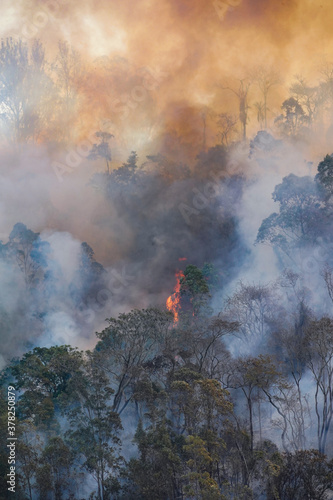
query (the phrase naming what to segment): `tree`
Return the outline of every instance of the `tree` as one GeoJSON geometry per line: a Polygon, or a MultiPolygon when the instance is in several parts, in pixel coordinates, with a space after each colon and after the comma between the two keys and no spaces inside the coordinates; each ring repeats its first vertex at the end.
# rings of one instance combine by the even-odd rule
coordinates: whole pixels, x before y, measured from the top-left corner
{"type": "Polygon", "coordinates": [[[330,124],[332,119],[330,119],[332,107],[333,99],[333,66],[331,62],[327,62],[322,65],[321,72],[322,79],[319,84],[320,105],[319,110],[322,112],[321,119],[323,123],[324,121],[327,116],[330,124]],[[326,117],[323,112],[326,112],[326,117]]]}
{"type": "MultiPolygon", "coordinates": [[[[267,153],[273,153],[278,150],[282,143],[282,141],[277,140],[269,133],[265,130],[260,130],[256,135],[253,140],[250,141],[250,150],[249,157],[250,159],[254,157],[260,165],[266,165],[267,157],[267,153]]],[[[271,155],[269,159],[272,159],[271,155]]]]}
{"type": "Polygon", "coordinates": [[[184,448],[188,458],[186,464],[188,471],[185,477],[187,483],[184,489],[187,497],[203,500],[226,500],[226,497],[221,493],[218,482],[213,478],[209,472],[215,457],[211,454],[207,448],[207,443],[198,436],[192,435],[187,438],[184,448]]]}
{"type": "Polygon", "coordinates": [[[257,120],[260,126],[260,129],[263,129],[266,117],[265,119],[265,110],[264,103],[263,103],[260,101],[256,101],[254,104],[255,109],[256,107],[257,113],[257,120]]]}
{"type": "MultiPolygon", "coordinates": [[[[146,183],[151,180],[143,169],[143,166],[138,166],[138,156],[136,152],[132,151],[127,160],[121,167],[113,170],[107,174],[103,173],[95,174],[94,179],[97,188],[103,191],[107,197],[111,200],[116,209],[123,218],[131,218],[133,208],[136,210],[142,210],[143,204],[143,200],[148,194],[150,184],[146,183]]],[[[89,157],[93,159],[100,154],[102,157],[111,159],[111,155],[109,155],[108,144],[102,142],[97,147],[95,144],[89,157]],[[98,151],[99,146],[101,146],[101,150],[98,151]]]]}
{"type": "Polygon", "coordinates": [[[276,301],[273,288],[263,285],[252,285],[239,282],[238,286],[233,296],[227,298],[223,317],[227,320],[234,322],[238,326],[234,331],[234,335],[238,337],[245,343],[251,346],[252,349],[259,346],[262,348],[262,343],[266,341],[270,329],[274,322],[275,318],[273,310],[273,305],[276,301]]]}
{"type": "MultiPolygon", "coordinates": [[[[254,446],[254,436],[253,413],[254,400],[259,396],[260,392],[264,394],[269,402],[278,412],[284,419],[284,417],[279,407],[276,403],[273,393],[274,389],[286,385],[281,373],[277,368],[271,356],[260,355],[255,358],[251,356],[236,359],[234,363],[233,369],[230,375],[228,383],[228,388],[240,389],[244,395],[247,403],[249,418],[250,444],[250,450],[253,454],[254,446]]],[[[285,445],[284,438],[285,430],[282,434],[282,441],[284,447],[285,445]]],[[[261,425],[261,418],[258,423],[261,425]]]]}
{"type": "Polygon", "coordinates": [[[322,270],[322,276],[325,282],[326,288],[329,296],[333,304],[333,270],[327,263],[322,270]]]}
{"type": "Polygon", "coordinates": [[[146,374],[145,365],[148,361],[152,361],[160,352],[169,335],[169,330],[172,324],[172,318],[170,314],[152,308],[144,310],[134,310],[127,314],[120,314],[118,319],[112,318],[108,319],[109,326],[97,335],[99,339],[95,349],[96,360],[110,376],[112,385],[114,387],[113,410],[120,414],[132,400],[135,386],[146,374]]]}
{"type": "Polygon", "coordinates": [[[229,394],[227,390],[223,389],[221,385],[217,380],[204,378],[202,374],[189,367],[182,367],[175,371],[170,381],[169,389],[171,393],[172,405],[178,406],[177,415],[182,417],[178,419],[181,424],[181,429],[180,433],[204,435],[207,436],[211,432],[216,434],[221,424],[221,417],[228,414],[232,411],[232,405],[228,398],[229,394]]]}
{"type": "Polygon", "coordinates": [[[40,428],[44,428],[52,433],[53,426],[57,426],[56,411],[63,409],[67,402],[70,402],[73,395],[73,387],[80,376],[82,364],[82,353],[68,346],[54,346],[50,348],[43,348],[37,347],[23,356],[21,360],[11,366],[10,371],[16,380],[16,388],[23,391],[18,403],[18,409],[20,413],[21,419],[28,420],[32,422],[40,428]]]}
{"type": "Polygon", "coordinates": [[[305,113],[302,106],[298,102],[294,97],[290,97],[284,101],[281,107],[283,113],[275,119],[275,123],[277,124],[281,131],[284,136],[294,139],[300,138],[301,133],[305,131],[305,127],[308,123],[308,118],[305,113]]]}
{"type": "Polygon", "coordinates": [[[39,429],[31,424],[29,421],[20,421],[19,426],[17,426],[17,430],[19,437],[17,444],[18,465],[20,472],[20,480],[23,490],[29,495],[29,499],[33,500],[33,490],[35,486],[35,482],[39,464],[40,464],[39,460],[42,447],[41,442],[41,438],[39,435],[39,429]]]}
{"type": "Polygon", "coordinates": [[[265,439],[259,443],[254,452],[254,461],[252,471],[253,498],[257,498],[264,497],[265,499],[276,500],[279,498],[275,482],[280,471],[280,467],[282,462],[281,456],[275,443],[268,439],[265,439]]]}
{"type": "Polygon", "coordinates": [[[286,438],[293,450],[304,449],[306,446],[306,421],[309,414],[309,407],[307,397],[303,393],[304,388],[303,382],[307,372],[306,363],[306,330],[313,318],[313,314],[308,304],[309,291],[302,284],[302,277],[298,274],[287,268],[282,275],[279,281],[280,288],[285,291],[287,301],[289,306],[286,312],[286,319],[285,324],[280,326],[274,333],[272,338],[275,351],[280,360],[285,366],[284,370],[292,385],[290,389],[281,391],[280,398],[282,411],[286,418],[283,423],[284,427],[287,424],[288,429],[286,433],[286,438]]]}
{"type": "Polygon", "coordinates": [[[37,139],[50,120],[51,109],[49,105],[49,101],[53,90],[51,81],[45,70],[45,54],[41,43],[35,40],[30,51],[27,44],[21,40],[15,41],[11,37],[1,41],[0,50],[0,89],[1,117],[6,128],[6,133],[15,146],[22,142],[37,139]]]}
{"type": "Polygon", "coordinates": [[[64,117],[63,132],[67,141],[73,135],[72,126],[73,117],[78,104],[78,91],[82,85],[83,79],[83,67],[80,54],[69,45],[68,42],[60,40],[58,44],[58,54],[52,66],[55,75],[55,79],[59,89],[59,95],[61,100],[61,104],[60,108],[64,117]]]}
{"type": "Polygon", "coordinates": [[[327,200],[332,196],[333,192],[333,155],[326,155],[323,161],[320,162],[317,168],[318,172],[315,177],[315,180],[320,188],[324,190],[324,195],[327,200]]]}
{"type": "Polygon", "coordinates": [[[317,419],[317,429],[318,449],[320,453],[324,454],[326,446],[328,434],[331,426],[333,415],[333,320],[329,318],[325,317],[319,320],[312,321],[306,331],[306,362],[315,383],[315,411],[317,419]]]}
{"type": "Polygon", "coordinates": [[[118,435],[122,429],[121,421],[118,414],[113,410],[111,401],[113,392],[107,377],[101,367],[97,364],[93,354],[88,351],[85,361],[83,377],[77,381],[75,388],[76,398],[76,405],[68,410],[68,414],[71,427],[65,434],[67,440],[78,459],[83,461],[82,467],[97,481],[97,500],[108,500],[119,488],[117,478],[122,459],[119,453],[121,442],[118,435]]]}
{"type": "Polygon", "coordinates": [[[185,358],[192,362],[199,372],[210,378],[215,378],[222,381],[226,372],[229,367],[230,358],[230,354],[225,345],[223,339],[226,335],[235,333],[239,327],[238,323],[227,321],[218,316],[209,319],[205,318],[199,319],[192,323],[188,329],[180,333],[180,351],[185,358]],[[187,351],[185,352],[184,346],[186,346],[187,351]]]}
{"type": "Polygon", "coordinates": [[[129,483],[126,498],[129,500],[140,498],[143,500],[155,500],[153,499],[167,500],[171,498],[177,498],[182,496],[181,474],[183,469],[182,458],[182,446],[186,439],[178,439],[164,418],[153,426],[150,426],[147,430],[143,428],[142,421],[140,420],[135,434],[134,441],[137,445],[139,454],[138,458],[133,458],[129,461],[126,472],[129,483]]]}
{"type": "Polygon", "coordinates": [[[79,259],[79,267],[75,274],[74,279],[71,284],[71,293],[74,298],[77,305],[80,306],[85,305],[91,301],[96,300],[96,296],[101,288],[105,287],[106,270],[104,268],[100,263],[96,261],[93,249],[84,241],[81,245],[81,249],[79,259]]]}
{"type": "Polygon", "coordinates": [[[137,164],[138,160],[138,156],[136,152],[132,151],[127,161],[120,167],[112,172],[111,181],[120,186],[124,187],[132,182],[136,183],[137,179],[138,179],[139,169],[137,164]]]}
{"type": "Polygon", "coordinates": [[[64,493],[68,491],[70,483],[70,475],[73,458],[70,448],[66,445],[61,437],[52,437],[49,441],[43,451],[40,460],[40,464],[36,471],[37,481],[36,487],[38,490],[41,498],[47,497],[49,492],[53,493],[55,499],[62,500],[64,493]]]}
{"type": "Polygon", "coordinates": [[[302,381],[306,372],[305,357],[305,348],[304,339],[300,338],[296,335],[294,331],[283,332],[277,336],[277,340],[286,364],[286,368],[295,387],[288,387],[280,391],[279,398],[279,403],[283,417],[281,425],[284,435],[285,440],[288,440],[292,449],[296,450],[305,448],[306,436],[306,417],[309,413],[307,400],[302,393],[302,381]]]}
{"type": "Polygon", "coordinates": [[[105,160],[106,164],[106,170],[107,174],[110,174],[109,162],[111,162],[111,150],[109,144],[110,139],[115,136],[107,132],[99,131],[94,134],[100,140],[99,144],[94,144],[88,156],[88,159],[93,160],[101,158],[105,160]]]}
{"type": "Polygon", "coordinates": [[[175,372],[170,387],[171,403],[174,415],[178,415],[177,424],[177,432],[187,437],[183,448],[187,456],[186,471],[183,477],[185,483],[184,490],[190,497],[206,499],[213,498],[220,499],[224,498],[220,491],[223,480],[220,473],[219,464],[220,456],[224,448],[224,443],[221,437],[225,418],[232,412],[233,406],[229,399],[229,393],[223,389],[217,380],[205,378],[196,371],[184,367],[175,372]]]}
{"type": "MultiPolygon", "coordinates": [[[[282,455],[283,462],[280,466],[279,473],[276,475],[274,483],[280,500],[324,500],[329,498],[328,494],[333,486],[333,465],[332,461],[328,461],[325,456],[314,450],[303,450],[298,451],[293,454],[289,453],[282,455]]],[[[274,496],[269,496],[269,500],[274,500],[278,497],[274,496]]]]}
{"type": "Polygon", "coordinates": [[[284,177],[282,183],[276,186],[272,196],[274,201],[279,204],[279,213],[274,213],[264,220],[259,228],[256,243],[268,243],[288,256],[291,260],[295,260],[299,251],[301,254],[303,250],[308,245],[314,244],[317,237],[321,235],[328,223],[316,185],[310,176],[301,177],[291,174],[286,177],[284,177]]]}
{"type": "Polygon", "coordinates": [[[296,82],[290,87],[290,91],[292,96],[303,109],[305,114],[303,119],[307,122],[310,128],[311,128],[316,117],[319,109],[322,103],[323,97],[324,97],[320,86],[312,86],[308,84],[303,76],[299,75],[296,79],[296,82]]]}
{"type": "Polygon", "coordinates": [[[18,265],[24,275],[25,283],[28,288],[35,287],[39,282],[43,281],[48,265],[47,258],[50,251],[50,246],[48,242],[41,240],[39,233],[36,233],[29,229],[22,223],[16,223],[13,228],[10,234],[8,243],[4,245],[0,242],[2,256],[6,258],[13,259],[18,265]]]}
{"type": "Polygon", "coordinates": [[[243,141],[246,141],[246,128],[248,120],[248,108],[249,110],[248,101],[248,94],[250,86],[250,82],[246,82],[245,79],[239,80],[239,85],[238,90],[228,87],[220,86],[224,90],[229,90],[235,94],[239,102],[239,119],[241,123],[242,127],[242,131],[243,141]]]}
{"type": "Polygon", "coordinates": [[[253,453],[250,450],[250,438],[247,430],[241,425],[240,418],[236,418],[236,426],[230,421],[227,422],[222,436],[225,443],[225,449],[220,458],[220,473],[223,480],[223,491],[228,495],[227,498],[235,498],[243,500],[251,500],[253,497],[253,492],[250,486],[255,464],[253,453]]]}
{"type": "Polygon", "coordinates": [[[179,278],[180,285],[179,296],[181,308],[183,313],[189,310],[195,317],[201,312],[206,313],[207,303],[210,297],[208,284],[202,272],[197,266],[191,265],[187,265],[182,277],[179,278]]]}
{"type": "Polygon", "coordinates": [[[268,100],[268,96],[272,88],[280,83],[280,78],[277,72],[273,69],[267,69],[266,67],[260,66],[253,71],[252,78],[254,82],[258,87],[263,97],[263,103],[255,103],[258,111],[258,121],[261,121],[263,117],[265,129],[267,128],[267,122],[268,100]]]}
{"type": "Polygon", "coordinates": [[[227,147],[229,145],[230,139],[232,136],[234,134],[237,122],[237,118],[234,116],[228,113],[222,113],[218,115],[218,119],[217,124],[220,131],[219,134],[221,142],[221,144],[227,147]]]}

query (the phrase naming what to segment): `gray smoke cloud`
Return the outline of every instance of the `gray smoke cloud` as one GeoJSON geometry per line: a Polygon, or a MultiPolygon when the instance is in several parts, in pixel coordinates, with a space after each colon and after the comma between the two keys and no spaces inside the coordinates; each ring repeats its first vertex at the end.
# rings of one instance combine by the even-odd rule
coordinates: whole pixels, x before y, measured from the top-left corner
{"type": "MultiPolygon", "coordinates": [[[[170,294],[175,283],[174,275],[177,269],[189,263],[201,266],[206,262],[214,263],[222,275],[222,286],[213,303],[216,311],[222,308],[223,297],[231,294],[240,278],[249,282],[269,283],[276,279],[282,270],[271,248],[253,244],[261,221],[275,209],[271,194],[275,186],[287,173],[304,174],[305,165],[302,151],[277,141],[268,152],[257,151],[249,158],[249,148],[237,147],[228,156],[220,146],[201,154],[190,168],[159,155],[138,159],[137,176],[129,180],[126,185],[114,189],[104,174],[94,172],[95,164],[83,156],[75,170],[64,174],[60,182],[54,170],[54,159],[43,146],[22,148],[19,156],[14,156],[8,151],[4,158],[4,166],[0,188],[2,242],[6,243],[14,223],[23,222],[29,229],[40,233],[41,240],[48,242],[51,249],[48,266],[52,273],[48,303],[43,305],[43,318],[34,319],[34,309],[38,310],[36,294],[30,297],[18,268],[7,268],[2,277],[1,292],[4,296],[10,296],[11,306],[6,305],[5,310],[14,312],[19,307],[28,307],[33,325],[23,331],[18,326],[21,347],[10,347],[7,356],[20,352],[28,346],[59,343],[69,343],[81,347],[92,346],[95,340],[93,332],[103,327],[105,318],[131,309],[156,305],[164,307],[166,297],[170,294]],[[96,259],[106,268],[103,280],[86,300],[73,301],[71,286],[79,269],[80,249],[84,240],[94,249],[96,259]],[[180,263],[180,257],[188,260],[180,263]]],[[[311,269],[311,281],[316,279],[311,269]]]]}

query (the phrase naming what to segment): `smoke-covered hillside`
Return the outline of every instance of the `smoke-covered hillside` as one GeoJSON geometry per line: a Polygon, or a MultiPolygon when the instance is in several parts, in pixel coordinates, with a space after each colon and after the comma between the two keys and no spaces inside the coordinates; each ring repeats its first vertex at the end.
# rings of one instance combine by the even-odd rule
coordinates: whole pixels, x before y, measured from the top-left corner
{"type": "Polygon", "coordinates": [[[333,494],[333,146],[333,67],[331,23],[333,11],[328,0],[316,5],[311,2],[214,1],[108,2],[86,0],[79,5],[69,1],[4,3],[0,52],[0,410],[0,499],[39,500],[279,500],[330,499],[333,494]]]}

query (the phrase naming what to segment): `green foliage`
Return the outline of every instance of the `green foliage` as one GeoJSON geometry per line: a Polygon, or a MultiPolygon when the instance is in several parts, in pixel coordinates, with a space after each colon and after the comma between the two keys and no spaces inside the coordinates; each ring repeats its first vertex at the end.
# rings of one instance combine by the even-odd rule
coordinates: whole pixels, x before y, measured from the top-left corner
{"type": "Polygon", "coordinates": [[[70,481],[70,471],[73,461],[73,453],[60,437],[53,437],[48,442],[42,453],[40,460],[40,465],[36,472],[36,486],[41,497],[43,498],[47,497],[49,492],[52,492],[56,498],[60,500],[65,497],[63,495],[68,488],[70,481]]]}
{"type": "Polygon", "coordinates": [[[213,478],[211,474],[212,466],[214,462],[214,458],[208,449],[207,443],[197,435],[190,435],[187,439],[184,449],[188,458],[186,465],[188,469],[188,472],[185,477],[187,483],[184,489],[185,493],[191,498],[203,500],[225,500],[226,498],[221,492],[218,483],[213,478]]]}
{"type": "Polygon", "coordinates": [[[82,464],[82,468],[92,475],[97,483],[99,498],[106,498],[106,492],[114,487],[122,459],[119,455],[119,448],[121,443],[119,436],[122,426],[119,415],[112,408],[111,397],[114,392],[110,386],[107,378],[96,362],[92,354],[88,352],[84,365],[83,377],[78,381],[75,388],[77,404],[69,409],[68,414],[71,426],[65,435],[73,453],[82,464]]]}
{"type": "Polygon", "coordinates": [[[306,128],[309,122],[309,117],[305,112],[303,108],[295,97],[290,97],[283,102],[281,108],[283,113],[275,119],[275,123],[277,124],[281,131],[282,135],[289,137],[293,139],[299,139],[304,136],[306,132],[306,128]]]}
{"type": "Polygon", "coordinates": [[[184,273],[184,277],[180,279],[180,286],[181,284],[180,291],[181,295],[188,295],[192,298],[199,294],[201,295],[209,293],[209,288],[206,280],[203,273],[200,269],[193,265],[187,265],[184,273]]]}
{"type": "Polygon", "coordinates": [[[80,371],[82,364],[82,353],[75,349],[68,346],[56,346],[49,348],[36,348],[24,355],[20,361],[11,367],[11,374],[15,377],[17,389],[24,391],[17,406],[22,419],[30,419],[38,425],[45,426],[49,429],[54,419],[56,408],[62,408],[64,404],[71,399],[75,381],[80,375],[80,371]]]}
{"type": "MultiPolygon", "coordinates": [[[[283,462],[277,475],[274,482],[280,500],[323,500],[328,498],[328,492],[333,488],[333,462],[327,460],[326,456],[321,454],[315,450],[301,450],[293,454],[289,453],[283,455],[283,462]]],[[[272,500],[277,497],[271,496],[272,500]]]]}
{"type": "MultiPolygon", "coordinates": [[[[292,445],[297,446],[297,436],[291,426],[290,415],[298,416],[297,396],[291,385],[282,369],[286,366],[267,353],[233,359],[223,348],[222,336],[239,330],[239,324],[215,316],[186,330],[174,329],[171,314],[155,309],[133,311],[108,320],[108,326],[97,335],[99,340],[94,351],[81,352],[68,346],[34,349],[13,362],[3,377],[3,386],[10,378],[17,389],[18,491],[26,493],[27,498],[74,498],[81,484],[88,484],[87,475],[96,483],[89,496],[94,499],[147,500],[185,498],[207,500],[250,500],[264,496],[267,500],[316,499],[324,500],[333,480],[331,463],[324,455],[312,450],[281,453],[275,444],[265,438],[258,443],[255,418],[257,405],[271,405],[282,420],[282,443],[285,448],[287,428],[294,438],[292,445]],[[136,448],[131,452],[127,444],[130,421],[137,424],[133,441],[136,448]],[[126,461],[122,456],[122,444],[127,454],[126,461]]],[[[323,404],[325,393],[327,404],[331,390],[332,326],[330,317],[306,323],[303,338],[302,357],[318,384],[318,415],[323,408],[326,416],[325,427],[330,430],[330,406],[323,404]]],[[[196,293],[208,288],[201,271],[189,266],[188,292],[196,293]]],[[[6,436],[6,404],[4,393],[0,403],[0,427],[6,436]]],[[[268,291],[254,287],[250,297],[260,299],[268,291]]],[[[6,463],[5,437],[1,442],[3,463],[6,463]]],[[[2,485],[6,467],[0,469],[2,485]]],[[[93,257],[87,245],[85,255],[93,257]]]]}
{"type": "Polygon", "coordinates": [[[300,177],[292,174],[283,178],[282,183],[276,186],[272,196],[274,201],[279,204],[279,212],[271,214],[268,218],[264,219],[258,231],[256,243],[266,243],[271,245],[276,249],[281,251],[294,261],[303,250],[311,245],[314,245],[319,237],[327,236],[327,232],[330,231],[331,221],[328,217],[329,213],[317,185],[310,176],[300,177]]]}
{"type": "Polygon", "coordinates": [[[146,378],[144,367],[153,362],[156,357],[161,346],[166,345],[169,337],[172,324],[172,315],[152,308],[144,310],[135,310],[127,314],[121,314],[118,319],[112,318],[108,319],[109,326],[97,335],[100,340],[96,345],[95,354],[96,358],[100,364],[113,378],[116,387],[113,405],[113,409],[121,413],[130,402],[139,381],[146,378]]]}
{"type": "Polygon", "coordinates": [[[206,262],[203,267],[201,271],[202,271],[202,274],[206,281],[210,291],[216,290],[217,288],[220,284],[220,279],[217,268],[212,264],[206,262]]]}
{"type": "Polygon", "coordinates": [[[318,172],[315,177],[315,179],[319,186],[323,188],[325,193],[328,198],[332,196],[333,192],[333,155],[326,155],[323,161],[320,162],[318,166],[318,172]]]}
{"type": "Polygon", "coordinates": [[[208,306],[208,302],[211,296],[208,282],[208,275],[213,273],[213,268],[208,265],[205,268],[206,276],[204,275],[203,270],[194,265],[187,265],[184,272],[184,276],[180,278],[180,293],[179,291],[181,310],[184,318],[186,321],[187,312],[191,315],[196,316],[202,314],[207,315],[211,312],[208,306]]]}
{"type": "Polygon", "coordinates": [[[138,160],[138,156],[136,152],[132,151],[127,161],[119,168],[112,171],[110,180],[117,185],[125,187],[132,182],[136,182],[137,178],[139,174],[139,169],[137,165],[138,160]]]}
{"type": "Polygon", "coordinates": [[[140,420],[135,436],[135,442],[138,444],[139,458],[129,460],[127,475],[128,479],[132,486],[132,493],[136,492],[136,496],[129,496],[129,498],[142,498],[142,500],[152,500],[156,499],[167,500],[170,498],[176,498],[179,488],[179,482],[182,464],[175,440],[175,436],[171,431],[165,420],[163,420],[147,431],[143,429],[142,423],[140,420]],[[134,484],[136,488],[133,490],[134,484]]]}

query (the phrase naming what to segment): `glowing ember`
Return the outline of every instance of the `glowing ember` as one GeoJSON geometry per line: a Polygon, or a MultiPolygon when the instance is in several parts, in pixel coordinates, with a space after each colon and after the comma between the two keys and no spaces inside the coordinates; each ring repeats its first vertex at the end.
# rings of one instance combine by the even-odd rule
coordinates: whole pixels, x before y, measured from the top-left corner
{"type": "Polygon", "coordinates": [[[184,275],[182,271],[178,271],[176,274],[177,283],[174,289],[174,293],[167,298],[166,305],[167,309],[173,313],[174,315],[174,323],[177,323],[179,318],[178,317],[180,306],[180,292],[180,279],[185,276],[184,275]]]}

